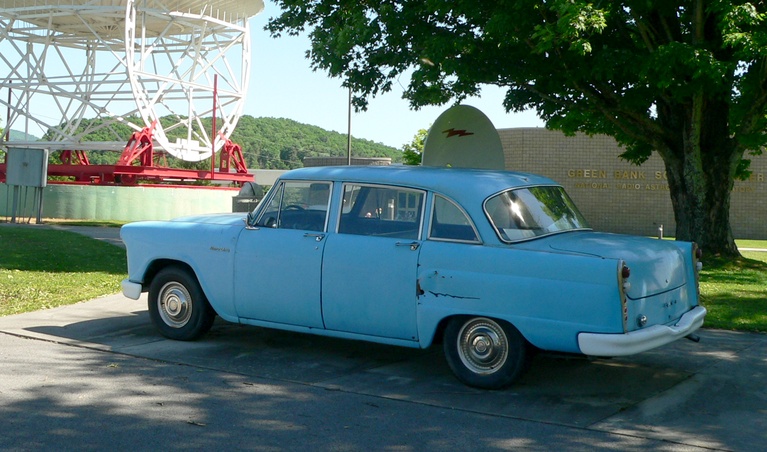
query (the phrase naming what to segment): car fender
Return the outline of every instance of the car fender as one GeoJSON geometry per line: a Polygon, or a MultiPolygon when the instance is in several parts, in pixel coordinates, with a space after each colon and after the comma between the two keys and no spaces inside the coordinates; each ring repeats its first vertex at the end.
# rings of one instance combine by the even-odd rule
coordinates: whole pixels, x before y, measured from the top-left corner
{"type": "Polygon", "coordinates": [[[183,228],[184,223],[152,222],[137,222],[123,226],[121,236],[128,250],[128,259],[129,281],[141,283],[146,291],[154,275],[163,267],[176,264],[185,266],[193,272],[208,300],[219,315],[227,320],[237,322],[236,312],[234,308],[232,277],[237,238],[243,227],[215,225],[198,225],[194,228],[183,228]]]}
{"type": "Polygon", "coordinates": [[[418,277],[418,326],[421,345],[427,348],[435,339],[435,335],[446,318],[459,315],[484,316],[507,321],[516,327],[529,342],[542,349],[578,353],[577,334],[582,331],[613,332],[618,333],[623,331],[618,283],[619,260],[569,254],[547,253],[507,248],[426,242],[422,248],[418,277]]]}

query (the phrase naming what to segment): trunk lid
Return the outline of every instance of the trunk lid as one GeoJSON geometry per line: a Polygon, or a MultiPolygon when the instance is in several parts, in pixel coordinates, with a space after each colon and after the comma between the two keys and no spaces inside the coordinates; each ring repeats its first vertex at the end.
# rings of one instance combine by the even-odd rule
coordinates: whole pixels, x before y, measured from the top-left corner
{"type": "Polygon", "coordinates": [[[627,280],[632,284],[627,293],[628,298],[634,300],[673,291],[685,285],[688,274],[685,267],[685,258],[680,248],[673,243],[642,237],[584,231],[565,233],[518,244],[520,247],[545,251],[563,252],[594,256],[599,258],[620,259],[631,269],[631,275],[627,280]]]}

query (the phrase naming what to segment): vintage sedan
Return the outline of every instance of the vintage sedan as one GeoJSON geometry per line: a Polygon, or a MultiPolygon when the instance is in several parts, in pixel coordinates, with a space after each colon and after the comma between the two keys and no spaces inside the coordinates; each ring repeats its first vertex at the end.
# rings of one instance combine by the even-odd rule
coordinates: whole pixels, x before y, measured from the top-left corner
{"type": "Polygon", "coordinates": [[[150,316],[162,335],[176,340],[193,340],[210,329],[216,314],[229,322],[424,349],[441,342],[449,367],[463,383],[480,388],[501,388],[513,382],[525,368],[534,349],[604,357],[639,353],[694,334],[702,325],[707,311],[699,305],[700,250],[693,243],[593,232],[562,187],[549,179],[531,174],[486,170],[393,166],[304,168],[285,173],[251,214],[220,214],[126,224],[120,232],[127,247],[129,277],[123,283],[123,293],[134,300],[147,290],[150,316]]]}

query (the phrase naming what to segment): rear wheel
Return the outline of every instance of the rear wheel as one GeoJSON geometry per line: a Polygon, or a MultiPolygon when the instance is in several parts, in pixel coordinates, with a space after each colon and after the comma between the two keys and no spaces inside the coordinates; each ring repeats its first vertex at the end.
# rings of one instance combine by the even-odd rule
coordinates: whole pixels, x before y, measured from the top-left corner
{"type": "Polygon", "coordinates": [[[195,276],[189,271],[175,266],[163,268],[155,277],[150,285],[148,305],[151,320],[163,336],[176,340],[195,340],[210,330],[215,318],[215,313],[205,296],[195,276]]]}
{"type": "Polygon", "coordinates": [[[449,366],[459,380],[470,386],[486,389],[499,389],[509,385],[519,377],[525,369],[528,358],[528,344],[518,330],[508,323],[483,317],[458,317],[451,320],[444,333],[444,352],[449,366]]]}

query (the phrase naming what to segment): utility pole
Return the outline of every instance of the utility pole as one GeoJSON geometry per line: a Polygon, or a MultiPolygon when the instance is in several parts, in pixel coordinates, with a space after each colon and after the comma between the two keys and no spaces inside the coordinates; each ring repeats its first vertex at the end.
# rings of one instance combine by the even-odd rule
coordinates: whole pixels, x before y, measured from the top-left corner
{"type": "Polygon", "coordinates": [[[351,130],[352,108],[352,89],[353,88],[349,87],[348,110],[348,122],[347,145],[347,165],[351,167],[351,147],[352,139],[351,130]]]}

